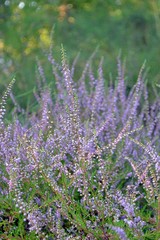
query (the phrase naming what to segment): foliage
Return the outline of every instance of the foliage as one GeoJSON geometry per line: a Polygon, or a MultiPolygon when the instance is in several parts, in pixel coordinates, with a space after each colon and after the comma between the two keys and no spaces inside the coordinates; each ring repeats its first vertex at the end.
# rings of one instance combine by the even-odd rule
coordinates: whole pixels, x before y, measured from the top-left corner
{"type": "Polygon", "coordinates": [[[57,92],[56,98],[53,98],[51,88],[46,86],[46,80],[42,64],[38,62],[39,79],[35,96],[39,104],[39,109],[34,113],[25,112],[15,101],[15,108],[12,122],[8,125],[4,123],[4,106],[7,95],[11,92],[12,82],[7,89],[1,104],[0,153],[1,176],[0,213],[0,231],[3,239],[93,239],[123,239],[159,239],[160,224],[159,219],[159,205],[160,158],[159,154],[160,144],[159,140],[160,128],[159,116],[160,100],[158,96],[152,104],[148,101],[148,92],[144,80],[144,64],[140,70],[137,82],[131,91],[127,94],[124,72],[124,67],[119,57],[117,61],[118,65],[118,74],[116,83],[109,81],[107,92],[104,86],[105,82],[102,69],[103,59],[100,60],[96,77],[92,69],[93,54],[87,63],[78,81],[73,81],[76,71],[75,60],[70,69],[62,47],[62,64],[58,64],[49,52],[48,59],[52,66],[57,92]],[[24,122],[20,121],[19,115],[23,117],[24,122]]]}
{"type": "MultiPolygon", "coordinates": [[[[13,72],[16,74],[17,82],[15,89],[17,97],[21,91],[28,92],[28,95],[19,98],[19,102],[25,107],[33,101],[32,92],[34,85],[33,81],[36,69],[35,60],[37,56],[44,63],[46,61],[43,55],[50,45],[50,35],[54,26],[53,40],[53,44],[55,51],[55,57],[59,62],[59,53],[61,43],[65,44],[70,62],[72,62],[78,51],[83,53],[79,62],[79,72],[77,69],[77,75],[80,73],[88,56],[92,53],[93,49],[99,46],[99,55],[106,58],[104,70],[106,75],[112,73],[114,78],[116,75],[115,67],[113,62],[121,49],[128,62],[128,75],[129,79],[127,87],[130,89],[134,84],[136,80],[136,71],[145,58],[148,62],[148,75],[150,80],[148,80],[150,96],[153,98],[151,84],[157,89],[155,83],[159,83],[159,69],[158,65],[159,59],[159,23],[158,19],[159,13],[159,4],[157,0],[151,1],[122,0],[116,1],[107,0],[94,1],[96,0],[85,1],[87,0],[75,1],[68,0],[46,1],[33,1],[29,0],[25,1],[16,0],[8,1],[2,0],[0,8],[0,49],[1,93],[5,86],[6,82],[8,82],[13,72]],[[20,2],[25,4],[23,8],[20,2]]],[[[45,63],[47,79],[50,79],[51,74],[50,70],[45,63]]]]}

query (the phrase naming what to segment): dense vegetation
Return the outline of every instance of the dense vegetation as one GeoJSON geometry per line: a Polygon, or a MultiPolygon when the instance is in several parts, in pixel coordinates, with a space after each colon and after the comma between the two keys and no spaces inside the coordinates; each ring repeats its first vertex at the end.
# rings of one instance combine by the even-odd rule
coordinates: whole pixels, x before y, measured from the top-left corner
{"type": "Polygon", "coordinates": [[[159,93],[160,83],[159,63],[160,17],[160,0],[139,1],[135,0],[45,0],[34,1],[28,0],[0,0],[0,91],[1,95],[0,100],[0,240],[55,240],[74,240],[78,239],[95,240],[160,240],[160,97],[159,93]],[[61,44],[62,42],[67,50],[67,58],[61,44]]]}
{"type": "Polygon", "coordinates": [[[16,80],[13,79],[3,96],[0,111],[0,163],[1,167],[0,204],[0,230],[2,239],[89,239],[123,239],[160,239],[159,205],[160,201],[159,189],[160,179],[160,158],[159,154],[160,144],[159,138],[160,134],[160,123],[159,119],[160,101],[158,96],[151,105],[148,99],[148,92],[144,80],[144,64],[140,70],[137,83],[127,95],[124,77],[124,67],[118,57],[118,74],[116,83],[110,81],[107,91],[104,86],[104,79],[102,67],[103,59],[99,62],[97,77],[93,74],[92,67],[93,54],[87,63],[78,82],[73,80],[75,73],[75,61],[69,70],[64,51],[62,48],[62,64],[57,64],[54,58],[49,53],[48,58],[52,66],[54,77],[56,81],[56,98],[52,97],[52,92],[49,86],[47,88],[43,67],[38,63],[39,76],[40,76],[35,93],[35,97],[38,102],[38,109],[32,113],[24,111],[15,100],[11,90],[13,84],[16,80]],[[13,120],[8,124],[4,124],[4,119],[6,99],[10,93],[15,105],[13,120]]]}
{"type": "MultiPolygon", "coordinates": [[[[1,93],[5,88],[7,83],[9,83],[12,75],[16,74],[17,83],[14,89],[16,97],[21,104],[25,107],[31,104],[33,100],[32,95],[32,91],[35,85],[34,81],[36,68],[35,59],[38,57],[45,67],[47,79],[49,83],[51,79],[51,73],[43,54],[50,47],[50,36],[52,31],[55,60],[60,61],[60,49],[61,43],[64,44],[69,61],[72,62],[76,55],[80,52],[80,58],[76,73],[78,79],[87,59],[99,45],[98,56],[104,56],[104,72],[106,77],[112,74],[114,80],[116,76],[116,58],[120,51],[126,59],[128,67],[127,72],[128,79],[127,86],[130,89],[136,81],[136,72],[138,72],[139,67],[146,58],[148,75],[149,94],[153,99],[153,88],[158,92],[159,77],[159,60],[160,52],[159,48],[160,26],[160,4],[159,0],[147,0],[143,1],[131,0],[71,0],[37,0],[39,1],[25,0],[24,1],[16,0],[8,1],[2,0],[0,2],[0,69],[1,73],[0,84],[1,93]],[[25,96],[21,97],[22,91],[25,96]]],[[[98,57],[94,61],[95,67],[98,63],[98,57]]]]}

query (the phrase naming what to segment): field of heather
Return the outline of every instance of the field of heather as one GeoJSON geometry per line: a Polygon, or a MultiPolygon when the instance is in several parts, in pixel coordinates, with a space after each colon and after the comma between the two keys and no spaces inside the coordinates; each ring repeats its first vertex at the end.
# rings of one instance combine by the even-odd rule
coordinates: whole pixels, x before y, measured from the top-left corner
{"type": "Polygon", "coordinates": [[[1,72],[0,91],[0,240],[160,240],[160,111],[159,50],[158,46],[160,34],[160,1],[145,1],[146,5],[135,0],[109,1],[100,0],[102,6],[98,5],[96,0],[58,1],[25,1],[13,0],[13,2],[3,0],[0,4],[0,51],[0,68],[1,72]],[[82,39],[81,33],[86,33],[86,41],[82,39]],[[55,19],[55,26],[50,22],[55,19]],[[127,35],[125,43],[123,37],[127,35]],[[103,24],[107,20],[109,24],[103,24]],[[93,34],[90,30],[92,25],[93,34]],[[130,9],[132,5],[132,14],[130,9]]]}
{"type": "Polygon", "coordinates": [[[88,61],[78,81],[73,81],[75,73],[75,61],[70,69],[62,46],[62,63],[58,65],[50,54],[49,59],[52,65],[56,88],[56,97],[52,98],[52,90],[46,86],[44,72],[42,66],[38,64],[39,76],[38,87],[34,94],[38,103],[37,111],[30,114],[20,107],[11,93],[15,79],[12,80],[2,98],[0,110],[0,156],[1,172],[0,223],[1,239],[103,239],[159,239],[160,235],[159,205],[160,201],[159,191],[160,177],[160,158],[159,154],[160,144],[159,138],[160,130],[160,99],[156,98],[152,105],[148,99],[148,92],[144,80],[145,62],[137,75],[137,82],[127,95],[126,92],[124,67],[119,56],[117,60],[117,83],[110,82],[106,89],[104,85],[103,66],[103,58],[100,60],[96,78],[92,73],[92,61],[94,54],[88,61]],[[12,96],[15,106],[12,123],[5,124],[4,119],[6,101],[8,94],[12,96]]]}

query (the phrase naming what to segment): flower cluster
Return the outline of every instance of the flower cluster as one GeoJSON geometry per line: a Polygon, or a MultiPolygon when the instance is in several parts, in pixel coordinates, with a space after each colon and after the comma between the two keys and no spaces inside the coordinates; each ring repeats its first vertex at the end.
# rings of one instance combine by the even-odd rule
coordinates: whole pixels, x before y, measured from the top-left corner
{"type": "MultiPolygon", "coordinates": [[[[146,234],[151,228],[154,233],[159,227],[157,205],[159,200],[160,158],[158,151],[160,147],[160,123],[159,118],[160,102],[158,98],[150,105],[147,90],[144,80],[144,64],[141,68],[136,85],[127,93],[124,74],[124,67],[118,57],[118,75],[114,85],[111,81],[105,89],[105,80],[102,69],[103,59],[99,63],[97,77],[92,70],[93,55],[87,63],[81,77],[78,81],[73,81],[76,68],[75,61],[70,69],[63,48],[62,50],[62,65],[57,64],[51,55],[47,56],[51,64],[56,83],[57,93],[56,100],[52,98],[52,90],[48,87],[42,87],[46,80],[43,68],[38,60],[38,70],[42,80],[39,82],[37,91],[35,95],[39,108],[37,113],[28,114],[22,111],[21,115],[26,119],[22,123],[14,111],[14,120],[6,126],[3,120],[5,109],[6,97],[10,93],[14,80],[12,81],[2,99],[2,103],[0,107],[0,134],[0,174],[2,182],[0,189],[2,198],[7,199],[11,198],[16,212],[23,217],[26,236],[33,232],[35,239],[120,239],[138,239],[146,234]],[[152,225],[140,210],[147,208],[154,223],[152,225]]],[[[6,234],[16,236],[12,228],[6,234]]],[[[0,226],[0,231],[5,234],[4,228],[0,226]]],[[[3,221],[3,213],[0,217],[3,221]]]]}

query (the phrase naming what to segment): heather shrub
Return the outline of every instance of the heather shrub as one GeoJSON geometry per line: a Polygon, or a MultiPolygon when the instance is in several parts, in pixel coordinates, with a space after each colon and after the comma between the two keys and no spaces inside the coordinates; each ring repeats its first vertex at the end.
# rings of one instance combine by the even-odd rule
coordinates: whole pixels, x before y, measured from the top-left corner
{"type": "Polygon", "coordinates": [[[30,114],[21,109],[15,100],[11,90],[14,80],[9,85],[3,97],[0,107],[0,156],[1,174],[0,215],[0,231],[3,239],[119,239],[159,239],[160,224],[159,219],[159,187],[160,159],[159,154],[160,144],[159,140],[160,130],[159,112],[160,108],[160,99],[158,98],[151,104],[148,99],[147,87],[144,80],[145,76],[145,64],[141,67],[136,84],[131,91],[127,94],[124,71],[124,67],[119,57],[117,58],[118,74],[116,82],[110,81],[106,89],[102,67],[104,59],[101,59],[98,67],[97,76],[92,71],[92,61],[94,54],[88,61],[79,80],[73,81],[76,61],[69,68],[63,48],[62,51],[62,64],[57,64],[50,53],[47,58],[51,64],[56,85],[57,97],[52,97],[52,90],[45,85],[45,74],[39,61],[38,64],[39,76],[37,90],[34,94],[39,106],[36,112],[30,114]],[[10,93],[15,105],[12,123],[5,124],[4,118],[6,99],[10,93]],[[19,117],[19,113],[23,117],[23,122],[19,117]]]}

